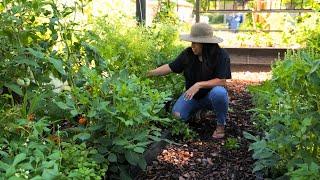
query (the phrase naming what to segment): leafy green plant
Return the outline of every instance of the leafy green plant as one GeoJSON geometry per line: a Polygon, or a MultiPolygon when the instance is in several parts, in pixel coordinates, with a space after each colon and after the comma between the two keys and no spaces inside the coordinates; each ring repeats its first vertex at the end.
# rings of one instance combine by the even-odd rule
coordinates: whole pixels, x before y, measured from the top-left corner
{"type": "Polygon", "coordinates": [[[27,178],[31,177],[46,178],[55,178],[60,177],[59,169],[61,157],[61,152],[58,146],[56,146],[50,141],[46,137],[50,131],[49,126],[46,119],[41,119],[35,122],[31,122],[26,119],[20,119],[17,121],[16,128],[21,127],[21,136],[16,136],[16,138],[10,140],[3,138],[1,140],[1,151],[0,172],[1,176],[7,178],[20,177],[27,178]]]}
{"type": "Polygon", "coordinates": [[[65,62],[61,59],[69,59],[70,55],[69,47],[71,38],[70,34],[73,24],[61,23],[62,19],[67,19],[70,14],[74,11],[74,7],[66,7],[61,10],[56,4],[49,0],[45,1],[34,0],[32,1],[24,1],[5,1],[0,3],[1,11],[0,21],[2,25],[0,29],[1,38],[0,39],[0,56],[3,60],[0,66],[0,75],[1,79],[0,84],[1,88],[5,87],[21,96],[22,92],[20,85],[24,86],[25,82],[32,87],[36,87],[43,86],[51,80],[48,77],[50,72],[59,77],[66,75],[65,62]],[[58,46],[63,47],[63,42],[67,51],[65,56],[64,52],[59,52],[54,49],[58,46]]]}
{"type": "Polygon", "coordinates": [[[0,119],[2,123],[0,159],[0,176],[8,178],[63,179],[71,178],[80,179],[87,178],[100,180],[107,170],[107,176],[126,178],[129,164],[145,169],[146,165],[143,154],[149,144],[155,141],[160,141],[161,132],[160,128],[171,123],[171,119],[165,117],[163,108],[166,102],[170,101],[183,86],[181,79],[174,75],[158,80],[148,79],[143,76],[147,68],[151,69],[169,61],[177,55],[182,48],[176,46],[177,36],[177,27],[162,23],[157,24],[151,27],[137,27],[135,21],[126,19],[119,19],[105,23],[105,19],[100,18],[93,27],[93,31],[86,31],[85,27],[79,31],[80,26],[74,18],[77,13],[85,6],[85,1],[75,1],[74,6],[67,4],[61,4],[51,0],[33,0],[29,1],[20,0],[0,2],[0,21],[3,25],[0,29],[0,58],[4,60],[0,64],[0,87],[1,101],[0,119]],[[61,82],[61,87],[54,87],[53,80],[61,82]]]}
{"type": "MultiPolygon", "coordinates": [[[[286,174],[297,177],[302,167],[307,167],[303,164],[320,163],[318,142],[319,138],[319,107],[320,97],[317,92],[320,90],[319,54],[311,48],[306,50],[294,52],[288,52],[285,57],[284,61],[279,61],[274,65],[272,70],[273,76],[272,80],[266,82],[261,86],[249,88],[255,97],[256,112],[255,119],[261,130],[265,131],[265,135],[260,138],[247,135],[246,137],[256,142],[250,145],[250,150],[254,150],[253,156],[256,160],[254,171],[265,170],[273,173],[274,177],[277,175],[286,174]]],[[[311,173],[317,169],[313,168],[307,173],[311,173]]]]}
{"type": "MultiPolygon", "coordinates": [[[[179,54],[183,47],[178,42],[178,31],[177,26],[173,26],[168,24],[160,23],[155,24],[150,27],[137,27],[135,22],[133,22],[130,18],[121,16],[120,19],[110,19],[106,24],[104,19],[99,19],[95,21],[96,27],[95,31],[99,36],[99,37],[93,34],[89,35],[95,40],[92,44],[101,54],[101,55],[106,61],[106,68],[109,69],[110,73],[119,71],[122,69],[126,69],[131,74],[139,75],[140,77],[144,77],[145,73],[149,70],[170,62],[179,54]]],[[[178,96],[183,88],[184,85],[181,76],[173,74],[168,76],[154,78],[158,82],[155,84],[149,84],[154,88],[162,91],[166,91],[170,90],[174,96],[178,96]]]]}
{"type": "Polygon", "coordinates": [[[313,162],[309,163],[311,164],[303,163],[305,164],[298,164],[298,166],[299,168],[293,171],[291,171],[288,173],[291,177],[291,178],[295,180],[299,179],[308,180],[310,179],[315,180],[320,178],[319,171],[319,165],[313,162]]]}
{"type": "Polygon", "coordinates": [[[62,141],[61,146],[62,150],[63,148],[62,155],[62,168],[64,173],[68,178],[79,179],[87,178],[92,179],[101,179],[105,174],[107,170],[108,166],[108,161],[104,157],[99,154],[98,150],[91,147],[87,147],[85,143],[78,144],[74,144],[63,142],[62,141]]]}
{"type": "Polygon", "coordinates": [[[226,142],[225,143],[225,147],[230,150],[234,149],[238,149],[240,146],[237,139],[235,138],[227,138],[226,142]]]}
{"type": "Polygon", "coordinates": [[[175,4],[173,2],[161,0],[159,2],[159,10],[156,15],[153,21],[156,23],[162,23],[175,25],[179,23],[178,17],[174,10],[175,6],[175,4]]]}
{"type": "Polygon", "coordinates": [[[23,178],[27,179],[32,177],[37,178],[42,178],[46,179],[71,177],[74,178],[82,178],[89,177],[95,179],[101,179],[107,169],[107,161],[103,159],[103,157],[98,156],[98,150],[88,147],[84,144],[79,145],[62,142],[61,132],[58,126],[58,131],[54,134],[51,133],[50,125],[48,120],[44,118],[36,121],[29,121],[26,119],[20,119],[16,121],[15,129],[19,129],[21,137],[17,136],[9,141],[8,139],[2,138],[0,142],[1,146],[0,175],[7,178],[23,178]]]}
{"type": "Polygon", "coordinates": [[[196,132],[189,128],[187,124],[180,119],[175,119],[170,125],[172,129],[171,130],[171,134],[175,136],[182,136],[183,140],[189,140],[193,139],[197,136],[196,132]]]}
{"type": "Polygon", "coordinates": [[[110,172],[125,174],[126,171],[118,166],[120,164],[127,165],[128,163],[139,167],[145,169],[146,163],[142,155],[148,145],[153,141],[160,141],[161,129],[155,127],[154,124],[159,123],[166,123],[171,122],[167,119],[158,117],[157,114],[164,106],[164,102],[170,100],[167,92],[161,92],[148,86],[151,80],[142,80],[133,75],[131,76],[124,70],[113,74],[107,79],[103,78],[102,74],[98,74],[95,68],[82,67],[80,71],[81,75],[82,81],[87,83],[77,86],[71,87],[71,91],[66,91],[57,98],[55,103],[60,108],[68,112],[68,119],[78,118],[79,116],[87,118],[87,123],[83,126],[78,124],[73,130],[73,139],[86,142],[93,142],[93,144],[99,151],[100,156],[106,156],[110,162],[110,172]]]}

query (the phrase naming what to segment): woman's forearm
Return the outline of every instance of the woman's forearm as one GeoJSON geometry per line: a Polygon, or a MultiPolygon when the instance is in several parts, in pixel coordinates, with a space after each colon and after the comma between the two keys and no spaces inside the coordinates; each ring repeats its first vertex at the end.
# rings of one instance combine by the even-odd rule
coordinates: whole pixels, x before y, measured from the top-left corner
{"type": "Polygon", "coordinates": [[[172,72],[172,71],[169,66],[170,65],[166,64],[164,65],[163,65],[155,69],[149,71],[147,74],[148,77],[153,76],[161,76],[166,75],[172,72]]]}
{"type": "Polygon", "coordinates": [[[226,80],[224,79],[214,78],[216,79],[210,79],[212,80],[198,82],[196,83],[200,89],[203,88],[211,88],[215,86],[222,86],[226,85],[226,80]]]}

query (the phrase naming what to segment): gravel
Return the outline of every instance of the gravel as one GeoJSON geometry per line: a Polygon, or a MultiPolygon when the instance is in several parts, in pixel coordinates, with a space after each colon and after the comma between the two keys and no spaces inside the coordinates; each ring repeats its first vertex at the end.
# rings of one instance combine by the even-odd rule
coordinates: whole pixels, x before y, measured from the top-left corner
{"type": "Polygon", "coordinates": [[[272,75],[271,72],[251,72],[248,71],[244,72],[232,72],[232,79],[235,80],[243,80],[253,82],[262,82],[266,80],[271,79],[272,75]]]}

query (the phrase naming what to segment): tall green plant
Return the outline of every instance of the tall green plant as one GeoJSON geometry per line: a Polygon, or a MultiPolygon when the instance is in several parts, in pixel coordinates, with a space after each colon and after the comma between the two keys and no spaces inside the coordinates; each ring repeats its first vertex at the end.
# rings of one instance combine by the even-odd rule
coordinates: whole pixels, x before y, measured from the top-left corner
{"type": "MultiPolygon", "coordinates": [[[[148,145],[153,141],[159,141],[161,129],[155,127],[155,123],[169,123],[170,119],[161,118],[157,115],[164,106],[164,102],[170,99],[168,92],[161,92],[148,86],[151,80],[142,80],[138,77],[129,75],[127,71],[123,70],[118,73],[111,74],[107,79],[97,72],[94,68],[82,67],[79,73],[83,76],[80,76],[86,83],[82,85],[72,87],[70,92],[66,90],[61,96],[56,98],[56,103],[59,108],[68,112],[66,118],[71,119],[86,118],[86,123],[82,126],[74,128],[71,134],[74,140],[92,142],[95,147],[100,150],[98,154],[102,157],[107,157],[110,162],[110,171],[115,173],[126,174],[123,168],[127,168],[127,162],[133,165],[138,165],[140,168],[145,169],[146,163],[142,154],[148,145]],[[121,163],[122,168],[118,168],[121,163]]],[[[78,123],[76,120],[72,123],[78,123]]]]}
{"type": "Polygon", "coordinates": [[[124,19],[119,19],[105,23],[105,19],[99,20],[93,31],[78,31],[80,26],[74,18],[77,13],[83,6],[82,1],[76,1],[74,6],[57,3],[51,0],[42,1],[37,0],[1,1],[0,11],[1,15],[0,19],[4,26],[0,27],[0,57],[4,60],[0,64],[0,84],[2,109],[0,119],[5,130],[0,132],[3,138],[0,142],[7,145],[0,152],[0,174],[8,178],[18,175],[25,178],[26,172],[30,177],[45,178],[80,178],[87,177],[99,179],[106,169],[125,178],[128,164],[135,165],[145,169],[146,163],[142,155],[149,143],[160,140],[161,130],[159,126],[172,122],[167,118],[161,118],[161,113],[166,102],[171,100],[173,89],[179,87],[182,83],[172,76],[157,85],[154,80],[146,79],[143,74],[148,70],[164,63],[176,56],[180,49],[175,44],[177,37],[176,26],[170,26],[166,24],[158,24],[149,28],[137,27],[135,22],[124,19]],[[53,77],[60,79],[64,85],[54,90],[50,82],[53,77]],[[34,146],[24,146],[24,142],[28,139],[34,146]],[[163,82],[168,79],[174,83],[168,84],[163,82]],[[23,163],[22,171],[19,163],[23,163]],[[41,148],[39,153],[36,148],[41,148]]]}
{"type": "Polygon", "coordinates": [[[320,113],[320,96],[318,95],[320,90],[320,54],[311,49],[286,54],[284,61],[280,61],[275,64],[272,70],[273,78],[260,87],[252,87],[251,90],[255,97],[256,110],[256,120],[260,126],[261,130],[265,131],[265,135],[260,138],[250,136],[246,134],[248,138],[256,142],[250,145],[250,150],[254,150],[253,156],[256,160],[254,171],[265,170],[270,170],[274,175],[285,174],[295,177],[303,177],[303,174],[319,174],[318,168],[320,163],[319,154],[320,147],[318,146],[320,125],[319,121],[320,113]],[[304,170],[308,172],[300,173],[304,170]]]}
{"type": "Polygon", "coordinates": [[[0,74],[1,78],[0,85],[1,87],[5,86],[16,93],[22,95],[21,87],[17,86],[25,83],[22,81],[28,81],[33,86],[38,86],[49,82],[48,75],[50,72],[62,75],[66,73],[62,65],[63,63],[61,59],[53,49],[59,36],[61,35],[57,30],[59,27],[59,18],[67,17],[59,14],[65,14],[71,10],[68,8],[60,13],[55,4],[50,1],[3,1],[0,5],[1,12],[0,21],[2,25],[0,28],[0,35],[1,33],[0,44],[1,47],[0,54],[2,61],[0,65],[0,74]]]}
{"type": "Polygon", "coordinates": [[[159,3],[159,9],[153,21],[155,23],[162,23],[175,25],[179,23],[179,20],[174,8],[175,8],[176,5],[172,2],[164,0],[160,0],[159,3]]]}
{"type": "MultiPolygon", "coordinates": [[[[95,21],[96,25],[95,31],[99,36],[92,35],[95,41],[91,44],[98,49],[102,56],[106,61],[107,67],[111,73],[125,68],[130,74],[132,73],[143,77],[148,70],[155,68],[171,61],[179,54],[183,47],[178,42],[178,27],[162,23],[155,23],[150,27],[140,27],[135,24],[137,23],[132,23],[133,19],[126,17],[122,17],[119,19],[100,19],[95,21]]],[[[175,95],[180,94],[183,87],[182,78],[175,75],[169,75],[171,76],[157,78],[158,83],[151,86],[162,91],[172,90],[175,95]]]]}
{"type": "MultiPolygon", "coordinates": [[[[83,37],[76,30],[77,24],[71,19],[77,10],[81,9],[83,4],[76,1],[74,7],[51,0],[42,1],[36,0],[27,1],[23,0],[14,1],[8,0],[0,2],[0,21],[2,25],[0,29],[0,73],[0,90],[2,107],[0,120],[3,128],[1,132],[0,169],[1,177],[16,179],[37,177],[41,179],[64,178],[73,176],[78,178],[91,177],[100,179],[107,167],[107,161],[100,157],[99,163],[94,163],[91,156],[99,154],[91,145],[85,149],[73,142],[75,149],[87,154],[83,161],[91,161],[75,167],[63,167],[62,163],[69,160],[61,157],[68,148],[62,148],[61,142],[62,138],[60,132],[66,136],[69,132],[59,130],[63,121],[68,121],[58,108],[52,101],[54,96],[52,85],[49,83],[52,75],[66,81],[73,87],[75,75],[81,64],[89,64],[93,58],[98,66],[101,59],[88,49],[85,43],[79,43],[83,37]],[[66,168],[71,172],[61,172],[66,168]]],[[[73,139],[65,138],[67,144],[73,139]]]]}

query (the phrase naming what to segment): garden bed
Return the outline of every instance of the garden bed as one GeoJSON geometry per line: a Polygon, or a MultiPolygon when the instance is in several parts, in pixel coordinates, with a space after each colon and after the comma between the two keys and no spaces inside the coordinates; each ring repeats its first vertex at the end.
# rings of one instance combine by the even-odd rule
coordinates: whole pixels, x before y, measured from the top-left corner
{"type": "Polygon", "coordinates": [[[255,179],[256,177],[252,172],[252,165],[254,162],[248,149],[249,143],[242,135],[243,131],[254,132],[253,125],[250,120],[251,114],[246,110],[252,109],[251,98],[246,89],[247,86],[253,82],[233,80],[228,85],[230,101],[229,116],[226,131],[226,137],[221,140],[212,140],[211,136],[215,127],[215,121],[209,121],[214,118],[214,114],[208,112],[204,112],[199,116],[193,119],[189,122],[189,126],[199,134],[198,138],[190,141],[184,141],[180,139],[175,140],[180,143],[167,145],[152,163],[148,166],[146,171],[139,174],[135,179],[222,179],[255,179]]]}

